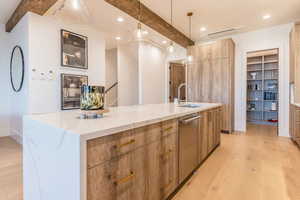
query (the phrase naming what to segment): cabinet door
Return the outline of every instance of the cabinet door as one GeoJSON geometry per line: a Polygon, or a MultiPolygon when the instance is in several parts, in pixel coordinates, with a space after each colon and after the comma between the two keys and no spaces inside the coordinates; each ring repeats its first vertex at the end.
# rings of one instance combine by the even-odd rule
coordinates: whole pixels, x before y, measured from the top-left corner
{"type": "Polygon", "coordinates": [[[176,134],[172,134],[167,137],[163,138],[161,143],[160,164],[160,172],[159,177],[158,177],[160,181],[159,186],[160,184],[160,195],[161,193],[160,199],[164,199],[170,195],[175,189],[178,185],[178,135],[176,134]]]}
{"type": "Polygon", "coordinates": [[[214,111],[209,111],[208,114],[208,154],[213,150],[214,146],[214,111]]]}
{"type": "Polygon", "coordinates": [[[178,185],[178,149],[177,134],[172,134],[163,138],[159,141],[151,144],[147,146],[147,161],[146,170],[148,170],[147,174],[149,179],[148,184],[149,189],[149,193],[148,200],[162,200],[167,198],[175,189],[178,185]]]}
{"type": "Polygon", "coordinates": [[[201,118],[198,120],[200,121],[199,126],[199,146],[198,144],[199,150],[199,163],[202,163],[207,156],[208,154],[208,114],[207,112],[203,112],[202,114],[201,112],[201,118]]]}
{"type": "Polygon", "coordinates": [[[290,127],[289,131],[290,129],[290,134],[291,138],[294,138],[295,137],[294,132],[294,126],[295,122],[294,113],[294,107],[291,103],[290,105],[290,125],[289,129],[290,127]]]}
{"type": "Polygon", "coordinates": [[[215,132],[216,130],[215,135],[215,146],[219,145],[221,141],[221,110],[219,109],[217,109],[215,113],[215,128],[216,126],[215,132]]]}
{"type": "Polygon", "coordinates": [[[140,148],[135,151],[113,160],[88,170],[87,191],[87,200],[134,200],[147,199],[148,197],[146,186],[145,162],[146,158],[145,148],[140,148]]]}

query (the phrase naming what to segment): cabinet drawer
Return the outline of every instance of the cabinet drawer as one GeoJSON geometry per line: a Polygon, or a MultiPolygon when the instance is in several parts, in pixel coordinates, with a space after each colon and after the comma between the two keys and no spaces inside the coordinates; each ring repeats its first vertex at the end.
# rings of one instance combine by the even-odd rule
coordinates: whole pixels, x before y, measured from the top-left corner
{"type": "Polygon", "coordinates": [[[120,157],[118,159],[114,159],[101,165],[95,167],[88,170],[87,191],[87,200],[97,200],[101,199],[106,200],[130,200],[147,199],[146,183],[145,166],[145,161],[143,158],[145,155],[145,148],[139,148],[137,150],[120,157]]]}
{"type": "Polygon", "coordinates": [[[170,134],[177,133],[178,127],[178,120],[176,119],[172,120],[170,120],[168,121],[162,122],[162,135],[163,137],[168,135],[170,134]]]}
{"type": "Polygon", "coordinates": [[[161,126],[158,122],[158,124],[151,125],[140,128],[134,130],[130,130],[125,132],[114,135],[109,136],[88,141],[87,148],[87,152],[88,168],[90,168],[117,157],[127,153],[147,144],[156,140],[158,140],[161,136],[161,126]]]}
{"type": "Polygon", "coordinates": [[[295,109],[295,120],[296,122],[300,122],[300,110],[299,109],[295,109]]]}
{"type": "Polygon", "coordinates": [[[293,138],[300,138],[300,122],[296,122],[295,124],[295,128],[293,134],[293,138]]]}

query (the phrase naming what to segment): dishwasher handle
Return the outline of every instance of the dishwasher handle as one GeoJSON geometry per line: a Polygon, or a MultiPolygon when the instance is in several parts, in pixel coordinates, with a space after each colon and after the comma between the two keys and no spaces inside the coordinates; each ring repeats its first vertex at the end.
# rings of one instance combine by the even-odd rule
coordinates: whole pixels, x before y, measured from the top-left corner
{"type": "Polygon", "coordinates": [[[199,115],[199,116],[194,117],[186,119],[185,119],[178,121],[183,124],[187,124],[197,119],[201,118],[203,117],[199,115]]]}

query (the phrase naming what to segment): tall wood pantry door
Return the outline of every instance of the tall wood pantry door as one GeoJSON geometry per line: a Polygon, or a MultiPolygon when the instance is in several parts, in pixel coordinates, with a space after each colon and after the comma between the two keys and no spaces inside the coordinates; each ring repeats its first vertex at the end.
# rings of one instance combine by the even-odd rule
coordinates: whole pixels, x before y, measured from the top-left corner
{"type": "MultiPolygon", "coordinates": [[[[170,94],[169,98],[170,102],[174,102],[174,98],[178,98],[178,88],[182,83],[186,83],[186,69],[184,64],[174,63],[170,63],[169,72],[170,70],[170,75],[169,88],[170,94]]],[[[182,100],[186,100],[186,95],[185,90],[186,92],[186,87],[182,87],[181,90],[181,95],[180,99],[182,100]]]]}

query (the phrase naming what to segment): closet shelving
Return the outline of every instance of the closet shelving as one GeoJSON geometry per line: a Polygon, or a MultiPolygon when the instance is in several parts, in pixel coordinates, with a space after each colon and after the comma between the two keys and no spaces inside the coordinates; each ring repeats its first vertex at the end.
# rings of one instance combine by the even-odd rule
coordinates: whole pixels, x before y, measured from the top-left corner
{"type": "Polygon", "coordinates": [[[261,124],[278,125],[278,90],[279,62],[278,49],[272,49],[263,51],[249,52],[247,55],[247,121],[252,123],[261,124]]]}

